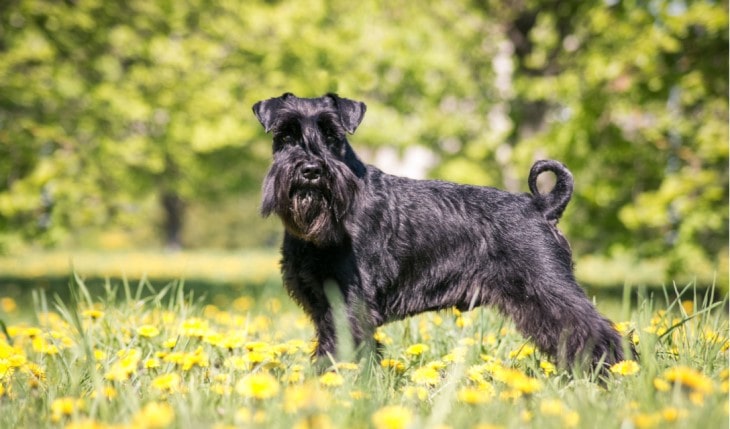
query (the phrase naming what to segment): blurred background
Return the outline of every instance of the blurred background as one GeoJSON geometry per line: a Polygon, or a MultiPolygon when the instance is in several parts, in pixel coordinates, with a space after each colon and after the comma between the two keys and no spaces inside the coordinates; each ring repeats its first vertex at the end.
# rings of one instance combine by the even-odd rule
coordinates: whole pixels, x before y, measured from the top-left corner
{"type": "Polygon", "coordinates": [[[727,291],[728,279],[728,1],[521,0],[382,1],[138,0],[5,0],[0,3],[0,295],[69,275],[72,266],[83,275],[197,279],[241,285],[265,282],[277,276],[277,248],[281,235],[279,221],[259,217],[260,185],[270,160],[270,141],[250,110],[254,102],[288,92],[311,97],[332,91],[368,104],[365,120],[350,141],[363,159],[395,174],[497,187],[527,193],[526,177],[533,160],[549,157],[563,161],[574,173],[577,190],[560,226],[573,244],[579,279],[589,288],[621,288],[628,285],[714,284],[727,291]]]}

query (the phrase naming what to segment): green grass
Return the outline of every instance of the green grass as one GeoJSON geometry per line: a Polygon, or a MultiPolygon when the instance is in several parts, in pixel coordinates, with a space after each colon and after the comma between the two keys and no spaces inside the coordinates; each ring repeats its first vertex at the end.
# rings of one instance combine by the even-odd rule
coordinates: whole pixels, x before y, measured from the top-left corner
{"type": "Polygon", "coordinates": [[[259,427],[266,428],[525,427],[548,428],[581,427],[676,427],[719,428],[728,426],[728,335],[727,300],[719,300],[690,287],[640,301],[639,307],[622,306],[627,317],[620,326],[637,341],[641,357],[638,363],[602,381],[589,374],[554,370],[549,360],[531,347],[504,318],[485,308],[463,313],[453,310],[426,314],[382,327],[376,334],[385,345],[382,359],[369,355],[359,361],[337,363],[323,376],[315,372],[309,358],[313,328],[276,284],[254,294],[246,291],[212,306],[176,283],[157,288],[144,281],[137,283],[106,281],[92,289],[77,275],[70,282],[69,299],[59,299],[40,290],[33,294],[33,311],[15,307],[13,299],[0,299],[0,427],[259,427]]]}

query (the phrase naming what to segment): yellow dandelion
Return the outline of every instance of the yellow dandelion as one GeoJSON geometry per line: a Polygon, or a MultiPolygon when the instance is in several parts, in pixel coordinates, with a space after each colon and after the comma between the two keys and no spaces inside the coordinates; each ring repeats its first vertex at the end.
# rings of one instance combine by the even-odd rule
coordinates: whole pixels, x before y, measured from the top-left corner
{"type": "Polygon", "coordinates": [[[687,412],[686,411],[679,409],[670,406],[662,409],[660,413],[663,419],[668,422],[675,422],[687,416],[687,412]]]}
{"type": "Polygon", "coordinates": [[[349,395],[351,399],[356,400],[360,400],[370,398],[369,394],[361,390],[354,390],[349,392],[349,395]]]}
{"type": "Polygon", "coordinates": [[[0,308],[3,312],[8,313],[14,313],[17,309],[17,305],[16,301],[12,298],[8,297],[2,297],[4,298],[0,298],[0,308]]]}
{"type": "Polygon", "coordinates": [[[473,321],[472,317],[468,315],[462,314],[461,316],[457,317],[455,321],[455,325],[459,328],[461,328],[468,327],[473,325],[473,321]]]}
{"type": "Polygon", "coordinates": [[[382,330],[378,329],[373,335],[374,340],[377,342],[384,345],[389,345],[393,343],[393,340],[382,330]]]}
{"type": "Polygon", "coordinates": [[[168,374],[163,374],[156,377],[151,381],[151,386],[161,391],[171,393],[179,390],[181,382],[181,376],[176,373],[170,373],[168,374]]]}
{"type": "Polygon", "coordinates": [[[556,373],[556,369],[555,365],[548,361],[541,360],[539,365],[542,370],[544,374],[548,376],[556,373]]]}
{"type": "Polygon", "coordinates": [[[234,417],[235,422],[239,425],[247,426],[255,424],[259,425],[267,421],[267,417],[266,413],[262,410],[251,411],[250,409],[246,408],[242,408],[237,410],[234,417]]]}
{"type": "Polygon", "coordinates": [[[408,409],[402,406],[392,405],[394,406],[386,406],[376,411],[372,416],[372,423],[376,429],[404,429],[410,426],[413,420],[412,412],[408,409]]]}
{"type": "Polygon", "coordinates": [[[565,406],[561,400],[557,399],[545,399],[540,402],[540,412],[544,415],[554,416],[558,416],[562,415],[565,410],[565,406]]]}
{"type": "Polygon", "coordinates": [[[635,427],[639,429],[647,429],[652,428],[658,426],[661,422],[661,415],[654,413],[640,413],[634,415],[631,419],[633,422],[635,427]]]}
{"type": "Polygon", "coordinates": [[[280,389],[277,379],[267,372],[262,372],[249,375],[237,382],[235,389],[241,395],[248,398],[261,399],[268,399],[277,396],[280,389]]]}
{"type": "Polygon", "coordinates": [[[664,392],[668,391],[671,389],[671,385],[665,380],[660,378],[656,378],[653,380],[653,384],[656,390],[664,392]]]}
{"type": "Polygon", "coordinates": [[[160,367],[160,362],[158,359],[154,358],[149,358],[144,361],[144,367],[147,369],[151,369],[160,367]]]}
{"type": "Polygon", "coordinates": [[[163,340],[162,346],[167,349],[174,349],[177,343],[177,338],[170,338],[164,341],[163,340]]]}
{"type": "Polygon", "coordinates": [[[255,302],[253,298],[249,296],[241,296],[237,298],[232,302],[233,309],[239,312],[246,312],[250,310],[254,306],[255,302]]]}
{"type": "Polygon", "coordinates": [[[397,372],[404,372],[406,368],[405,364],[403,362],[396,359],[383,359],[380,364],[382,368],[388,369],[392,369],[396,371],[397,372]]]}
{"type": "Polygon", "coordinates": [[[149,402],[134,417],[134,426],[139,427],[143,427],[152,429],[165,428],[172,424],[175,418],[175,413],[172,407],[166,403],[156,402],[149,402]]]}
{"type": "Polygon", "coordinates": [[[424,344],[418,343],[419,344],[414,344],[408,347],[405,352],[407,355],[414,356],[419,356],[423,354],[425,352],[429,350],[428,346],[424,344]]]}
{"type": "Polygon", "coordinates": [[[486,387],[491,385],[485,384],[478,388],[472,387],[462,387],[457,393],[457,399],[462,402],[472,405],[484,404],[490,402],[494,395],[494,391],[486,387]]]}
{"type": "Polygon", "coordinates": [[[97,320],[103,317],[104,316],[104,312],[100,310],[96,309],[87,309],[81,312],[82,317],[87,318],[93,320],[97,320]]]}
{"type": "Polygon", "coordinates": [[[283,407],[285,412],[291,414],[297,413],[303,410],[311,411],[312,410],[323,410],[329,408],[332,400],[331,395],[328,391],[322,390],[315,384],[311,382],[287,387],[284,391],[283,400],[283,407]]]}
{"type": "Polygon", "coordinates": [[[96,349],[94,349],[93,352],[94,359],[97,361],[101,361],[107,358],[107,353],[102,350],[96,349]]]}
{"type": "Polygon", "coordinates": [[[530,344],[525,344],[518,348],[519,349],[514,350],[509,353],[509,358],[511,359],[522,360],[528,357],[533,355],[535,351],[535,347],[530,344]]]}
{"type": "Polygon", "coordinates": [[[325,414],[319,413],[309,415],[301,419],[295,423],[292,429],[331,429],[335,427],[332,422],[329,416],[325,414]]]}
{"type": "Polygon", "coordinates": [[[633,375],[639,372],[640,368],[639,364],[635,361],[631,360],[625,360],[615,364],[610,367],[610,371],[615,374],[624,376],[633,375]]]}
{"type": "Polygon", "coordinates": [[[153,338],[159,335],[160,333],[159,329],[155,326],[147,324],[140,326],[137,330],[137,332],[139,336],[149,338],[153,338]]]}
{"type": "Polygon", "coordinates": [[[406,398],[412,400],[424,401],[428,399],[429,395],[429,390],[421,386],[408,386],[403,389],[403,393],[406,398]]]}
{"type": "Polygon", "coordinates": [[[562,417],[563,422],[565,427],[572,428],[577,427],[580,422],[580,416],[578,412],[574,411],[570,411],[565,414],[562,417]]]}
{"type": "Polygon", "coordinates": [[[411,375],[411,379],[415,384],[422,385],[434,386],[438,385],[441,381],[441,377],[439,372],[435,369],[429,366],[425,366],[416,369],[411,375]]]}
{"type": "Polygon", "coordinates": [[[319,383],[327,387],[336,387],[341,386],[344,382],[344,378],[339,373],[333,372],[328,372],[319,377],[319,383]]]}
{"type": "Polygon", "coordinates": [[[62,397],[53,400],[51,404],[51,421],[58,422],[61,418],[71,416],[83,408],[85,404],[82,399],[71,397],[62,397]]]}
{"type": "Polygon", "coordinates": [[[677,383],[698,393],[703,394],[712,393],[713,389],[712,380],[707,377],[698,371],[688,367],[679,366],[666,370],[663,375],[663,376],[668,382],[677,383]]]}
{"type": "Polygon", "coordinates": [[[348,362],[340,362],[335,365],[335,366],[338,370],[351,371],[358,371],[360,366],[356,363],[348,362]]]}

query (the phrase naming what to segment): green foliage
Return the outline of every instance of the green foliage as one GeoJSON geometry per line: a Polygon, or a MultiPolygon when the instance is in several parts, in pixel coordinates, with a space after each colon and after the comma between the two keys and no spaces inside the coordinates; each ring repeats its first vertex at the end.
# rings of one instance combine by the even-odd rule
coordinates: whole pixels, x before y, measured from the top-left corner
{"type": "MultiPolygon", "coordinates": [[[[176,219],[184,223],[183,242],[192,247],[228,246],[271,236],[257,233],[245,240],[223,240],[221,236],[268,228],[253,220],[233,233],[224,228],[233,222],[200,221],[202,208],[217,207],[235,217],[240,193],[257,189],[269,159],[269,144],[249,110],[255,101],[289,91],[309,97],[333,90],[369,104],[365,122],[351,141],[366,154],[386,145],[401,150],[418,145],[431,151],[440,160],[431,172],[433,177],[523,191],[528,166],[537,158],[550,157],[564,161],[576,175],[576,195],[562,224],[578,255],[598,260],[641,261],[664,267],[662,281],[697,276],[727,285],[728,209],[728,13],[726,1],[525,1],[462,0],[425,5],[398,0],[384,5],[374,0],[242,1],[85,1],[21,0],[0,4],[0,252],[18,248],[24,242],[59,244],[84,242],[92,229],[135,231],[157,225],[174,230],[176,219]],[[164,199],[183,202],[168,210],[156,209],[164,199]]],[[[245,197],[245,213],[255,213],[257,202],[245,197]]]]}

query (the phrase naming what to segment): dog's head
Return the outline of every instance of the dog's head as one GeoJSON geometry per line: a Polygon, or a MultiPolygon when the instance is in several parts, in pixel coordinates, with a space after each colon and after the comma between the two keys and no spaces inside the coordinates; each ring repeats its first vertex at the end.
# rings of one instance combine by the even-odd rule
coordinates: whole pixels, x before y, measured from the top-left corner
{"type": "Polygon", "coordinates": [[[277,214],[290,234],[320,246],[338,244],[344,237],[344,223],[355,202],[360,186],[360,178],[364,175],[365,167],[355,154],[346,139],[346,134],[354,132],[362,120],[366,109],[366,104],[329,94],[318,98],[300,98],[288,93],[279,97],[257,102],[252,109],[267,132],[273,132],[273,162],[264,181],[263,188],[262,215],[267,216],[273,213],[277,214]]]}

